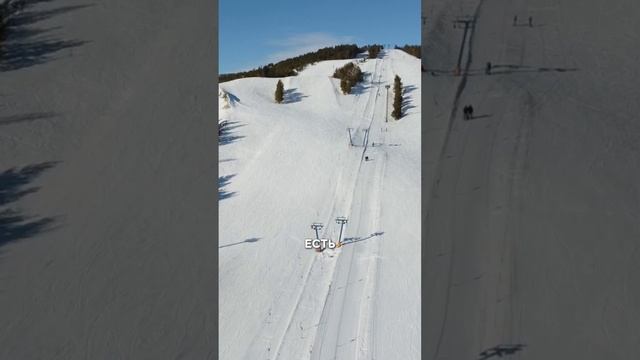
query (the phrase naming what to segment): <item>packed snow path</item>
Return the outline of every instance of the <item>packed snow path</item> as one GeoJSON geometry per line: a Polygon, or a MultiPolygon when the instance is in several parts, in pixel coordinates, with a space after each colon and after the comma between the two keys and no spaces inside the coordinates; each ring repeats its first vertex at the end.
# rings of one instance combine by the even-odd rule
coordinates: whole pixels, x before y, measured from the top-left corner
{"type": "Polygon", "coordinates": [[[26,1],[26,7],[9,21],[7,36],[2,40],[0,60],[0,359],[215,359],[215,249],[214,237],[216,216],[215,165],[215,1],[109,1],[26,1]]]}
{"type": "Polygon", "coordinates": [[[400,51],[392,50],[382,52],[381,58],[359,63],[366,75],[365,82],[357,86],[352,95],[341,95],[338,81],[330,77],[334,69],[351,60],[320,62],[307,68],[297,76],[284,79],[286,94],[284,104],[274,104],[272,99],[276,79],[243,79],[221,84],[223,102],[220,113],[232,128],[224,134],[220,153],[221,239],[220,260],[221,326],[231,330],[220,338],[220,358],[314,359],[395,358],[416,359],[420,358],[419,303],[419,213],[419,123],[420,119],[419,60],[400,51]],[[406,87],[406,118],[385,124],[385,84],[391,84],[394,74],[400,74],[406,87]],[[325,223],[321,236],[336,240],[339,234],[338,215],[350,219],[343,234],[344,246],[319,253],[303,248],[304,238],[312,237],[311,222],[325,223]],[[352,135],[365,145],[350,147],[347,128],[352,129],[352,135]],[[388,329],[394,329],[395,335],[389,336],[388,329]]]}
{"type": "MultiPolygon", "coordinates": [[[[387,67],[380,68],[378,59],[370,78],[371,82],[380,85],[371,88],[369,92],[363,118],[365,122],[360,128],[365,135],[364,150],[354,149],[359,161],[349,214],[350,222],[344,235],[345,243],[337,260],[328,296],[324,306],[312,350],[312,359],[354,359],[360,353],[366,357],[371,339],[369,319],[375,297],[377,257],[379,256],[378,241],[384,241],[384,233],[381,229],[380,212],[380,200],[382,189],[382,181],[387,155],[383,149],[386,145],[382,136],[388,128],[384,122],[385,107],[381,79],[387,67]],[[364,234],[372,230],[376,230],[366,237],[359,238],[357,234],[364,234]],[[377,142],[385,145],[369,147],[377,142]]],[[[386,78],[384,84],[390,83],[386,78]]]]}
{"type": "Polygon", "coordinates": [[[430,1],[426,7],[424,75],[425,133],[423,140],[430,165],[424,169],[424,191],[430,191],[425,224],[424,292],[425,334],[424,355],[428,359],[487,359],[506,354],[518,359],[633,359],[640,355],[640,255],[638,244],[640,237],[640,133],[637,61],[640,51],[637,45],[639,2],[630,1],[498,0],[468,1],[430,1]],[[463,17],[474,21],[464,45],[461,76],[452,76],[463,37],[463,28],[452,24],[463,17]],[[474,105],[476,118],[464,122],[461,111],[466,104],[474,105]],[[483,72],[487,61],[494,63],[490,76],[483,72]]]}

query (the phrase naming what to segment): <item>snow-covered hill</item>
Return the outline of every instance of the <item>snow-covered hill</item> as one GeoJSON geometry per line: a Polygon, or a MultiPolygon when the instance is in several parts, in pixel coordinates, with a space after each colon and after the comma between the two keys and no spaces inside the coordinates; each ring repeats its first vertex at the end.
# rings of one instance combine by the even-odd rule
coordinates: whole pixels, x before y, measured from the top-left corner
{"type": "MultiPolygon", "coordinates": [[[[352,95],[341,95],[338,80],[331,78],[334,69],[351,60],[324,61],[308,66],[298,76],[284,78],[285,100],[283,104],[274,103],[275,78],[246,78],[220,84],[220,116],[227,124],[220,137],[219,160],[220,236],[219,294],[220,359],[340,359],[347,358],[420,359],[420,60],[398,50],[385,50],[380,57],[359,64],[366,74],[365,82],[355,88],[352,95]],[[401,76],[405,89],[405,115],[401,120],[385,122],[385,85],[391,85],[394,75],[401,76]],[[312,222],[323,222],[322,237],[337,240],[339,234],[338,215],[349,219],[342,238],[345,246],[320,253],[304,248],[304,239],[313,237],[312,222]],[[355,143],[367,146],[349,146],[349,128],[355,143]]],[[[393,93],[389,90],[389,113],[393,93]]]]}

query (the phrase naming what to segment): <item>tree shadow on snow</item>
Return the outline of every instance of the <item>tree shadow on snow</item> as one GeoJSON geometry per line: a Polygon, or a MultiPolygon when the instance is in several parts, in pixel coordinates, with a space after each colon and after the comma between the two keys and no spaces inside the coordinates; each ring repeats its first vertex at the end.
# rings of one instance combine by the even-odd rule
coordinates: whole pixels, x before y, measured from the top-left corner
{"type": "Polygon", "coordinates": [[[58,162],[45,162],[39,164],[31,165],[20,168],[12,168],[0,173],[0,247],[12,242],[32,237],[40,233],[51,229],[55,219],[52,217],[46,217],[28,216],[15,209],[9,207],[12,203],[17,201],[27,195],[37,192],[40,188],[27,186],[45,171],[55,166],[58,162]]]}
{"type": "Polygon", "coordinates": [[[49,1],[39,1],[22,1],[19,9],[10,13],[0,41],[0,68],[2,72],[20,69],[44,63],[53,59],[55,54],[62,50],[80,46],[88,42],[79,40],[64,40],[47,35],[60,27],[46,28],[35,27],[36,23],[47,20],[52,17],[88,7],[93,5],[84,5],[66,6],[45,10],[38,10],[32,9],[36,4],[49,1]]]}
{"type": "Polygon", "coordinates": [[[304,95],[295,88],[291,88],[284,91],[284,99],[283,103],[287,104],[292,103],[300,102],[302,99],[308,97],[308,95],[304,95]]]}
{"type": "Polygon", "coordinates": [[[403,88],[403,93],[405,94],[409,94],[417,89],[417,86],[413,85],[408,85],[403,88]]]}
{"type": "Polygon", "coordinates": [[[230,192],[224,189],[226,186],[230,184],[230,180],[237,175],[233,174],[231,175],[220,176],[218,179],[218,195],[219,201],[230,198],[236,194],[236,192],[230,192]]]}
{"type": "Polygon", "coordinates": [[[352,87],[350,94],[356,95],[360,95],[366,93],[372,86],[369,84],[362,82],[360,82],[358,83],[352,87]]]}
{"type": "Polygon", "coordinates": [[[237,141],[245,137],[244,136],[235,134],[234,130],[241,127],[246,125],[240,124],[234,120],[230,122],[225,122],[225,126],[219,127],[218,134],[219,136],[218,141],[219,145],[227,145],[237,141]]]}
{"type": "Polygon", "coordinates": [[[0,211],[0,247],[1,247],[11,242],[32,237],[38,234],[51,229],[55,219],[51,217],[27,217],[14,210],[8,209],[0,211]]]}
{"type": "Polygon", "coordinates": [[[401,107],[403,116],[409,115],[408,110],[415,108],[415,106],[411,104],[411,102],[408,98],[404,98],[401,107]]]}
{"type": "Polygon", "coordinates": [[[240,100],[238,97],[231,93],[225,91],[226,94],[228,99],[231,104],[238,102],[239,104],[240,100]]]}
{"type": "Polygon", "coordinates": [[[363,81],[357,83],[353,86],[351,90],[351,94],[356,95],[360,95],[365,93],[371,89],[374,86],[382,85],[383,83],[379,82],[375,82],[373,78],[373,73],[369,72],[363,72],[363,81]]]}

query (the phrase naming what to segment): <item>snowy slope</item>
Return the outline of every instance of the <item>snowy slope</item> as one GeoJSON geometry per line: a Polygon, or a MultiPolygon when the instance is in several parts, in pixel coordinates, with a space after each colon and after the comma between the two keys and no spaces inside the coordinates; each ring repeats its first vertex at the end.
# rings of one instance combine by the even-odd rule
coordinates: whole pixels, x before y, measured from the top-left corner
{"type": "Polygon", "coordinates": [[[425,8],[425,67],[436,75],[423,74],[423,94],[428,134],[422,138],[433,165],[424,169],[425,189],[431,189],[425,226],[426,256],[422,264],[428,275],[424,279],[425,359],[497,359],[496,346],[506,345],[514,359],[637,359],[640,355],[640,289],[638,240],[640,236],[640,132],[638,92],[638,18],[640,3],[631,1],[565,1],[531,0],[521,1],[433,0],[425,8]],[[452,76],[463,37],[462,27],[453,28],[452,22],[462,15],[475,18],[475,26],[469,34],[462,59],[463,77],[452,76]],[[472,103],[478,117],[468,122],[462,119],[461,108],[472,103]],[[494,63],[493,75],[483,74],[486,61],[494,63]],[[533,27],[526,25],[528,16],[533,16],[533,27]],[[513,26],[513,17],[518,15],[518,26],[513,26]]]}
{"type": "Polygon", "coordinates": [[[364,83],[348,96],[340,94],[338,81],[330,77],[334,70],[350,60],[319,62],[306,68],[297,76],[283,79],[286,91],[284,104],[275,104],[273,98],[277,79],[247,78],[220,84],[221,92],[234,101],[220,105],[220,117],[229,124],[220,138],[219,169],[220,224],[219,275],[220,307],[220,359],[263,358],[276,359],[391,358],[418,359],[420,354],[420,278],[419,274],[420,230],[420,80],[419,60],[398,50],[383,51],[381,58],[360,65],[367,75],[364,83]],[[400,75],[407,89],[407,115],[399,121],[385,122],[385,84],[391,84],[394,74],[400,75]],[[344,247],[319,253],[304,248],[304,239],[312,237],[311,222],[324,222],[323,237],[338,239],[339,228],[334,220],[338,215],[349,218],[343,237],[344,247]],[[351,128],[355,143],[366,142],[367,147],[349,147],[347,128],[351,128]]]}
{"type": "Polygon", "coordinates": [[[0,61],[0,359],[162,359],[171,358],[214,359],[215,299],[212,286],[215,282],[214,243],[216,201],[213,183],[215,176],[215,125],[211,115],[215,113],[215,32],[211,21],[216,5],[209,1],[122,1],[93,2],[60,0],[52,1],[26,1],[27,6],[11,20],[0,61]]]}

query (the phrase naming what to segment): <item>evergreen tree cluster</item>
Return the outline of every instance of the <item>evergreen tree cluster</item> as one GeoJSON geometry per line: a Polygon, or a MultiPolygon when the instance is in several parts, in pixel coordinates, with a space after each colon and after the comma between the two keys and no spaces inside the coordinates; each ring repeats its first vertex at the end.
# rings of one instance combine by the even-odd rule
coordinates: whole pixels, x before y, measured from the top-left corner
{"type": "Polygon", "coordinates": [[[394,93],[393,110],[391,114],[394,119],[399,120],[402,116],[402,106],[403,98],[402,94],[403,88],[402,84],[401,79],[397,74],[394,79],[394,93]]]}
{"type": "Polygon", "coordinates": [[[374,59],[372,58],[377,58],[380,52],[383,48],[383,47],[384,46],[375,44],[373,45],[368,46],[368,57],[374,59]]]}
{"type": "Polygon", "coordinates": [[[275,96],[275,101],[278,103],[282,103],[284,99],[284,86],[281,80],[278,80],[276,87],[275,96]]]}
{"type": "Polygon", "coordinates": [[[333,77],[341,80],[340,85],[341,89],[344,94],[350,94],[353,86],[362,81],[364,77],[363,73],[359,67],[353,62],[350,62],[342,67],[335,70],[333,77]]]}
{"type": "Polygon", "coordinates": [[[403,50],[409,54],[418,58],[421,58],[421,46],[419,45],[403,45],[405,46],[401,47],[396,46],[395,49],[403,50]]]}
{"type": "Polygon", "coordinates": [[[224,74],[219,75],[219,82],[224,82],[240,78],[251,77],[279,77],[294,76],[307,65],[320,61],[329,60],[351,59],[356,57],[361,50],[356,44],[350,44],[323,48],[317,51],[308,53],[281,61],[276,63],[272,63],[255,69],[243,72],[224,74]]]}

